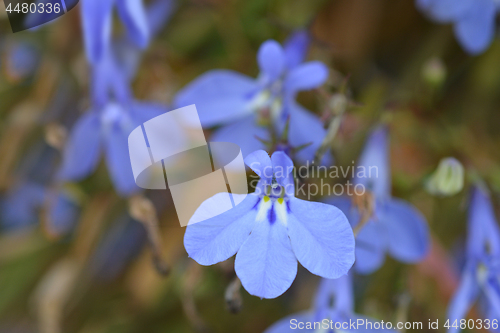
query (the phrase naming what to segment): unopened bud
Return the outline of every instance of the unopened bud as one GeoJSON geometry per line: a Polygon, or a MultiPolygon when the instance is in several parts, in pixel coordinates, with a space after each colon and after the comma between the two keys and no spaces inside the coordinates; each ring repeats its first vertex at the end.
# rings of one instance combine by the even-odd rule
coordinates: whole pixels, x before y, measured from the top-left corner
{"type": "Polygon", "coordinates": [[[435,88],[441,86],[445,80],[447,73],[446,66],[440,58],[434,57],[425,62],[422,68],[422,77],[425,82],[430,86],[435,88]]]}
{"type": "Polygon", "coordinates": [[[461,191],[464,184],[464,169],[461,163],[454,158],[445,158],[441,160],[436,170],[429,179],[426,184],[426,188],[429,193],[440,196],[451,196],[461,191]]]}
{"type": "Polygon", "coordinates": [[[329,106],[332,111],[333,115],[340,115],[344,113],[347,108],[348,104],[348,100],[345,94],[339,93],[335,93],[337,94],[332,95],[328,103],[329,106]]]}

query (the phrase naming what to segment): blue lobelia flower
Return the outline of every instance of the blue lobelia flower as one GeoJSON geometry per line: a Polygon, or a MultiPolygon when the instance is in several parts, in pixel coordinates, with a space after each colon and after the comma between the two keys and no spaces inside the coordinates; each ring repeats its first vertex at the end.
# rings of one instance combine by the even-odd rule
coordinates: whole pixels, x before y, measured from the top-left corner
{"type": "Polygon", "coordinates": [[[94,252],[91,256],[89,262],[89,269],[92,276],[105,281],[111,281],[117,278],[124,270],[131,261],[138,256],[146,243],[147,239],[147,234],[143,225],[133,219],[128,214],[123,214],[116,219],[102,237],[94,252]]]}
{"type": "Polygon", "coordinates": [[[412,263],[422,260],[428,252],[430,242],[427,223],[421,213],[405,201],[391,197],[391,186],[387,128],[382,126],[375,129],[371,134],[363,151],[356,169],[354,181],[359,191],[361,184],[366,192],[361,196],[333,198],[328,201],[341,209],[347,216],[354,229],[364,217],[365,221],[356,238],[356,271],[363,274],[368,274],[378,269],[383,264],[386,251],[396,259],[406,263],[412,263]]]}
{"type": "Polygon", "coordinates": [[[382,326],[376,326],[375,320],[354,313],[354,302],[352,282],[350,276],[346,275],[336,280],[326,279],[322,279],[316,293],[312,309],[291,315],[277,322],[267,329],[264,333],[281,333],[301,331],[305,332],[326,333],[357,332],[396,332],[396,331],[382,328],[382,326]],[[360,323],[359,327],[351,325],[354,323],[360,323]]]}
{"type": "Polygon", "coordinates": [[[3,229],[9,231],[14,231],[34,226],[40,221],[42,207],[49,208],[45,225],[46,231],[53,235],[61,235],[71,230],[76,221],[79,210],[78,201],[74,195],[64,190],[54,191],[49,188],[50,181],[53,177],[54,164],[58,156],[53,148],[49,147],[45,144],[37,144],[26,153],[15,177],[21,179],[0,198],[0,224],[3,229]]]}
{"type": "Polygon", "coordinates": [[[485,189],[475,185],[470,199],[468,219],[468,234],[466,250],[466,264],[462,274],[461,283],[451,301],[448,311],[448,316],[451,332],[456,332],[460,326],[460,320],[465,318],[476,299],[481,296],[483,300],[485,315],[491,320],[500,318],[500,230],[494,214],[492,204],[485,189]],[[455,328],[451,327],[455,324],[455,328]]]}
{"type": "MultiPolygon", "coordinates": [[[[100,159],[101,152],[104,152],[106,163],[112,180],[117,192],[125,197],[141,189],[135,184],[129,157],[128,144],[128,136],[132,130],[146,121],[168,111],[164,106],[154,103],[139,102],[133,99],[129,90],[129,74],[116,59],[113,49],[110,49],[94,67],[93,74],[92,90],[93,100],[91,108],[75,123],[63,154],[63,161],[59,175],[59,179],[63,181],[77,181],[84,178],[93,172],[96,168],[100,159]]],[[[182,141],[184,137],[180,128],[172,125],[168,133],[173,140],[182,141]]]]}
{"type": "Polygon", "coordinates": [[[15,82],[23,81],[28,78],[32,77],[39,65],[41,56],[40,51],[35,46],[28,42],[20,41],[8,45],[5,51],[6,55],[3,59],[5,59],[5,71],[9,79],[15,82]]]}
{"type": "Polygon", "coordinates": [[[146,11],[141,0],[82,0],[81,14],[86,52],[90,63],[97,63],[105,54],[111,43],[113,9],[116,7],[119,15],[126,29],[128,37],[140,48],[144,48],[148,45],[150,37],[150,31],[148,25],[146,11]]]}
{"type": "MultiPolygon", "coordinates": [[[[188,225],[185,233],[184,244],[189,256],[202,265],[212,265],[225,260],[236,254],[235,270],[244,287],[250,294],[264,298],[275,298],[284,293],[291,285],[297,273],[297,260],[312,273],[327,278],[338,278],[348,272],[354,261],[354,237],[347,219],[341,211],[333,206],[321,203],[304,201],[294,197],[294,187],[292,174],[293,164],[290,158],[283,152],[276,152],[270,157],[265,151],[259,150],[247,156],[244,162],[261,177],[255,192],[246,196],[238,205],[222,214],[195,224],[188,225]]],[[[220,193],[202,203],[193,216],[193,220],[204,220],[204,214],[219,203],[228,193],[220,193]]]]}
{"type": "MultiPolygon", "coordinates": [[[[96,169],[100,158],[101,152],[105,152],[105,158],[112,181],[118,193],[124,196],[132,194],[141,189],[136,185],[133,175],[130,162],[128,148],[128,136],[132,130],[146,121],[168,111],[165,107],[156,103],[139,102],[133,99],[130,89],[130,83],[135,74],[139,57],[138,49],[132,45],[134,33],[112,41],[102,49],[98,60],[89,57],[90,61],[95,60],[92,66],[92,80],[91,84],[92,106],[75,124],[64,151],[62,164],[59,174],[60,181],[77,181],[86,177],[96,169]]],[[[173,8],[173,1],[156,0],[147,8],[148,28],[149,34],[157,34],[171,15],[173,8]]],[[[131,10],[140,5],[139,9],[143,11],[141,1],[131,0],[116,0],[118,7],[131,10]]],[[[167,130],[173,141],[181,143],[184,139],[183,131],[177,126],[173,125],[167,130]]],[[[87,6],[101,6],[106,2],[111,5],[114,1],[105,0],[101,5],[99,1],[87,0],[87,6]]],[[[87,43],[87,52],[93,54],[95,50],[87,43]]],[[[128,19],[132,20],[131,13],[128,19]]]]}
{"type": "Polygon", "coordinates": [[[318,61],[303,63],[309,44],[308,32],[301,31],[292,35],[283,47],[273,39],[263,43],[258,52],[257,58],[261,73],[256,80],[229,70],[213,70],[201,76],[180,91],[174,101],[176,108],[196,103],[202,126],[208,127],[223,125],[220,129],[216,130],[212,137],[212,141],[231,142],[240,145],[244,157],[256,150],[265,148],[263,144],[257,137],[269,141],[271,137],[270,129],[279,135],[283,130],[288,118],[290,119],[288,141],[293,146],[299,146],[309,143],[313,143],[296,154],[301,161],[311,159],[325,136],[325,130],[319,118],[305,109],[294,100],[299,91],[313,89],[323,84],[328,76],[328,69],[324,64],[318,61]]]}
{"type": "Polygon", "coordinates": [[[485,51],[489,46],[494,38],[496,14],[500,7],[498,1],[494,0],[416,0],[417,7],[435,21],[443,23],[452,23],[454,27],[454,32],[457,39],[463,48],[470,54],[479,54],[485,51]]]}

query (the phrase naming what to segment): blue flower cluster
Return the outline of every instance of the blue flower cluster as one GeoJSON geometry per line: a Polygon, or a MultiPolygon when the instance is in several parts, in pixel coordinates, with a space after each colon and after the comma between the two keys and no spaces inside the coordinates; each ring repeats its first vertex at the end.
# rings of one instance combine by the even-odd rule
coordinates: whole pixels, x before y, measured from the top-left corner
{"type": "Polygon", "coordinates": [[[500,8],[498,1],[492,0],[416,0],[416,4],[418,8],[432,19],[440,23],[452,23],[455,35],[458,41],[467,52],[474,55],[484,52],[490,45],[495,35],[496,25],[496,15],[500,8]]]}
{"type": "MultiPolygon", "coordinates": [[[[322,118],[297,102],[298,92],[319,90],[329,79],[329,67],[323,62],[306,60],[313,39],[308,30],[297,30],[282,45],[274,40],[264,41],[257,52],[258,77],[254,78],[229,70],[212,70],[198,77],[177,92],[173,100],[173,109],[196,104],[202,126],[209,132],[212,141],[231,142],[239,145],[250,174],[256,173],[259,179],[254,192],[244,196],[235,207],[217,216],[208,218],[213,207],[221,206],[226,193],[220,193],[203,202],[191,218],[199,222],[188,225],[184,235],[184,247],[189,257],[204,267],[220,263],[234,257],[234,270],[243,287],[249,294],[265,299],[278,298],[291,287],[298,274],[299,264],[311,273],[321,278],[312,309],[286,317],[267,329],[267,333],[295,332],[292,323],[329,323],[328,328],[305,325],[303,330],[313,332],[350,332],[343,324],[352,321],[379,322],[358,314],[354,310],[354,276],[372,274],[382,267],[387,254],[401,263],[413,264],[423,261],[430,251],[431,237],[425,216],[413,205],[392,195],[389,129],[387,124],[379,121],[368,135],[356,166],[375,173],[353,174],[353,184],[366,190],[362,193],[349,196],[326,196],[303,199],[296,192],[296,184],[307,179],[297,179],[295,169],[315,160],[323,147],[327,151],[318,162],[323,166],[332,166],[334,159],[330,148],[336,128],[330,120],[343,115],[332,112],[322,118]]],[[[73,197],[64,191],[52,192],[51,183],[63,184],[80,181],[95,172],[103,158],[116,193],[128,199],[142,190],[135,183],[129,156],[128,137],[132,130],[147,121],[168,111],[170,107],[157,103],[136,100],[132,87],[142,53],[171,15],[174,5],[172,1],[156,0],[144,5],[142,0],[81,0],[81,17],[86,55],[90,71],[90,107],[73,125],[63,148],[62,159],[56,173],[28,170],[21,181],[2,197],[0,216],[4,229],[33,225],[40,208],[50,197],[54,201],[49,212],[54,234],[63,234],[73,227],[79,210],[73,197]],[[114,10],[124,30],[120,33],[114,31],[114,10]]],[[[451,321],[464,319],[474,302],[478,299],[485,318],[500,319],[500,231],[486,186],[474,184],[470,198],[465,266],[460,285],[449,305],[448,317],[451,321]]],[[[499,3],[494,0],[416,0],[417,7],[435,21],[453,24],[456,37],[467,52],[478,55],[489,46],[495,34],[495,21],[499,3]]],[[[90,258],[91,273],[112,279],[134,257],[150,235],[127,214],[123,214],[103,238],[90,258]]],[[[38,63],[37,55],[26,51],[27,43],[12,46],[8,59],[11,77],[16,80],[31,76],[38,63]]],[[[463,169],[457,159],[447,161],[459,170],[453,195],[463,187],[463,169]]],[[[34,164],[46,165],[55,163],[54,151],[44,146],[40,159],[51,160],[34,164]]],[[[171,135],[182,141],[187,138],[191,119],[184,119],[186,127],[171,135]]],[[[434,178],[446,177],[446,166],[434,178]]],[[[333,103],[325,103],[331,112],[333,103]]]]}

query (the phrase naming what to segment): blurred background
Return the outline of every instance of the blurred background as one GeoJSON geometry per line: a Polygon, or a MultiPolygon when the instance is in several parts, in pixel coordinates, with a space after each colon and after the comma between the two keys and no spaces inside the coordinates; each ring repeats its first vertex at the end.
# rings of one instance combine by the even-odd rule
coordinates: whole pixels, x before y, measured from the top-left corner
{"type": "MultiPolygon", "coordinates": [[[[116,194],[103,161],[91,176],[77,183],[56,184],[53,179],[61,160],[61,151],[75,121],[90,107],[90,71],[84,48],[80,18],[81,3],[67,14],[36,29],[13,34],[3,7],[0,16],[0,332],[16,333],[41,332],[115,333],[198,332],[261,332],[284,316],[309,308],[319,279],[300,267],[296,281],[282,297],[264,301],[243,291],[230,301],[243,304],[238,314],[225,299],[226,289],[234,279],[233,260],[205,268],[187,257],[183,244],[184,229],[180,227],[168,191],[146,191],[142,197],[124,198],[116,194]]],[[[443,157],[452,156],[461,161],[467,170],[466,186],[478,175],[492,187],[494,203],[500,203],[500,61],[500,41],[496,39],[486,52],[478,56],[467,55],[456,41],[451,26],[433,23],[417,10],[412,0],[245,0],[177,0],[163,26],[142,54],[132,86],[135,98],[170,105],[177,90],[210,69],[227,68],[255,77],[258,73],[256,54],[261,43],[270,38],[282,42],[296,29],[308,29],[314,39],[307,59],[321,60],[331,68],[328,87],[346,86],[346,94],[352,102],[331,147],[338,165],[351,165],[360,153],[369,129],[379,121],[389,124],[391,135],[391,163],[394,195],[408,200],[423,212],[432,230],[433,248],[427,259],[416,266],[405,265],[388,258],[384,266],[373,275],[356,277],[356,312],[387,321],[424,321],[445,318],[447,304],[458,283],[466,227],[466,188],[454,196],[439,198],[426,193],[423,183],[443,157]]],[[[318,91],[300,93],[298,100],[318,115],[322,114],[318,91]]]]}

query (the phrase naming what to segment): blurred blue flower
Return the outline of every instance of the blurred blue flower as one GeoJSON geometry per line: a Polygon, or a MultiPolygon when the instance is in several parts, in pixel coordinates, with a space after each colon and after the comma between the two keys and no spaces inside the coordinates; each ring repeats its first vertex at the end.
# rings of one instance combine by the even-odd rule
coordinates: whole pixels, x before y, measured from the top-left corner
{"type": "Polygon", "coordinates": [[[202,265],[212,265],[225,260],[236,254],[235,267],[236,273],[245,289],[251,294],[263,298],[275,298],[284,293],[291,285],[297,273],[297,260],[312,273],[327,278],[337,278],[347,273],[354,261],[354,239],[352,230],[344,214],[334,206],[321,203],[304,201],[294,197],[294,188],[292,171],[293,164],[290,158],[282,152],[276,152],[270,157],[265,151],[259,150],[247,156],[244,162],[261,177],[255,192],[246,196],[237,206],[217,216],[204,220],[204,213],[220,203],[229,194],[220,193],[205,201],[193,215],[193,219],[203,221],[187,226],[184,240],[184,244],[189,256],[202,265]]]}
{"type": "MultiPolygon", "coordinates": [[[[164,106],[156,103],[141,102],[134,100],[130,88],[130,83],[135,74],[140,55],[139,51],[132,42],[137,40],[133,37],[141,35],[132,33],[112,41],[106,40],[106,47],[87,44],[87,51],[92,53],[99,49],[99,58],[88,58],[95,61],[92,65],[92,80],[91,84],[92,106],[75,124],[65,148],[63,156],[63,162],[58,177],[62,181],[79,181],[94,172],[100,159],[101,152],[104,152],[106,163],[115,188],[120,195],[127,196],[141,190],[136,184],[132,172],[128,149],[128,136],[132,130],[146,121],[168,111],[164,106]]],[[[170,17],[174,7],[174,2],[158,0],[150,5],[144,15],[148,16],[147,26],[148,36],[157,33],[170,17]]],[[[131,25],[136,24],[140,25],[143,10],[141,0],[115,0],[124,20],[131,25]],[[132,13],[137,9],[137,14],[132,13]]],[[[107,0],[103,2],[92,0],[86,0],[82,12],[86,11],[83,15],[96,16],[88,20],[99,20],[99,14],[88,12],[89,8],[99,8],[104,5],[111,6],[115,1],[107,0]]],[[[180,127],[177,133],[171,133],[180,139],[184,137],[180,127]]]]}
{"type": "Polygon", "coordinates": [[[416,0],[416,4],[418,8],[432,19],[441,23],[452,23],[454,27],[455,36],[463,48],[469,53],[475,55],[484,52],[489,46],[494,38],[496,14],[500,7],[498,1],[492,0],[416,0]]]}
{"type": "MultiPolygon", "coordinates": [[[[103,151],[110,176],[118,193],[124,196],[130,195],[140,190],[136,184],[133,176],[128,149],[128,136],[132,130],[146,121],[168,111],[164,106],[154,103],[139,102],[132,98],[128,83],[128,74],[116,60],[113,50],[109,50],[94,68],[92,85],[93,99],[92,107],[77,121],[72,130],[64,151],[62,164],[59,174],[60,181],[77,181],[86,177],[96,169],[103,151]]],[[[179,129],[179,137],[183,136],[179,129]]]]}
{"type": "Polygon", "coordinates": [[[302,63],[306,55],[309,43],[308,32],[300,31],[291,36],[283,47],[273,39],[263,43],[258,52],[257,58],[261,73],[257,80],[229,70],[214,70],[202,75],[180,91],[174,101],[176,107],[181,107],[196,103],[202,126],[209,127],[220,125],[225,125],[213,133],[212,141],[231,142],[240,145],[244,157],[256,150],[265,148],[263,144],[256,137],[269,141],[271,137],[270,128],[279,134],[283,131],[287,120],[290,116],[289,143],[295,147],[310,143],[311,145],[296,154],[301,161],[311,159],[325,136],[325,130],[320,119],[299,105],[294,99],[299,91],[312,89],[321,86],[328,78],[328,68],[322,63],[318,61],[302,63]]]}
{"type": "Polygon", "coordinates": [[[264,333],[281,333],[301,331],[306,332],[321,332],[325,333],[344,332],[397,332],[393,330],[379,328],[379,329],[372,328],[375,320],[354,313],[354,302],[352,282],[350,275],[347,275],[335,280],[327,279],[322,279],[316,293],[312,309],[291,315],[277,322],[267,329],[264,333]],[[349,324],[357,322],[363,320],[363,325],[357,329],[349,324]],[[306,324],[309,323],[310,330],[306,324]],[[368,322],[368,327],[365,326],[368,322]]]}
{"type": "Polygon", "coordinates": [[[124,270],[127,266],[140,252],[146,242],[147,238],[146,231],[143,225],[131,218],[127,213],[118,218],[113,222],[111,227],[106,231],[89,261],[89,272],[95,277],[105,281],[111,281],[117,278],[124,270]]]}
{"type": "Polygon", "coordinates": [[[383,264],[386,251],[397,260],[407,263],[413,263],[422,260],[428,252],[430,241],[428,227],[425,219],[420,212],[407,202],[391,197],[391,186],[387,128],[382,126],[375,129],[369,137],[356,169],[354,183],[363,186],[366,191],[362,197],[344,197],[334,198],[327,201],[341,209],[347,216],[354,229],[361,220],[363,214],[368,214],[366,222],[361,228],[356,238],[356,261],[355,268],[357,272],[364,274],[372,273],[383,264]],[[358,205],[359,199],[366,201],[371,208],[358,205]]]}
{"type": "Polygon", "coordinates": [[[144,48],[148,45],[150,37],[150,32],[147,21],[146,11],[141,0],[82,0],[81,16],[83,28],[85,47],[87,53],[87,57],[90,63],[97,63],[105,54],[111,43],[113,9],[116,7],[118,14],[124,25],[128,36],[138,47],[144,48]]]}
{"type": "MultiPolygon", "coordinates": [[[[466,264],[462,274],[461,283],[451,301],[448,311],[448,317],[451,325],[456,324],[460,325],[460,320],[465,318],[468,312],[476,300],[481,296],[483,301],[485,315],[491,320],[500,318],[500,231],[489,196],[485,189],[475,185],[470,199],[468,219],[468,234],[466,250],[466,264]]],[[[449,328],[452,333],[460,330],[456,328],[449,328]]]]}
{"type": "Polygon", "coordinates": [[[6,73],[8,78],[16,82],[26,79],[33,75],[39,64],[40,60],[40,52],[34,45],[28,42],[19,41],[21,42],[13,42],[6,47],[5,54],[5,62],[4,64],[6,73]]]}
{"type": "Polygon", "coordinates": [[[51,235],[61,235],[70,231],[75,224],[79,211],[78,200],[70,193],[64,189],[56,191],[49,189],[55,162],[57,155],[54,149],[44,144],[39,144],[29,150],[19,167],[20,171],[17,176],[20,180],[0,198],[0,222],[3,229],[7,231],[13,231],[37,225],[41,218],[42,208],[45,208],[46,216],[44,226],[51,235]]]}

